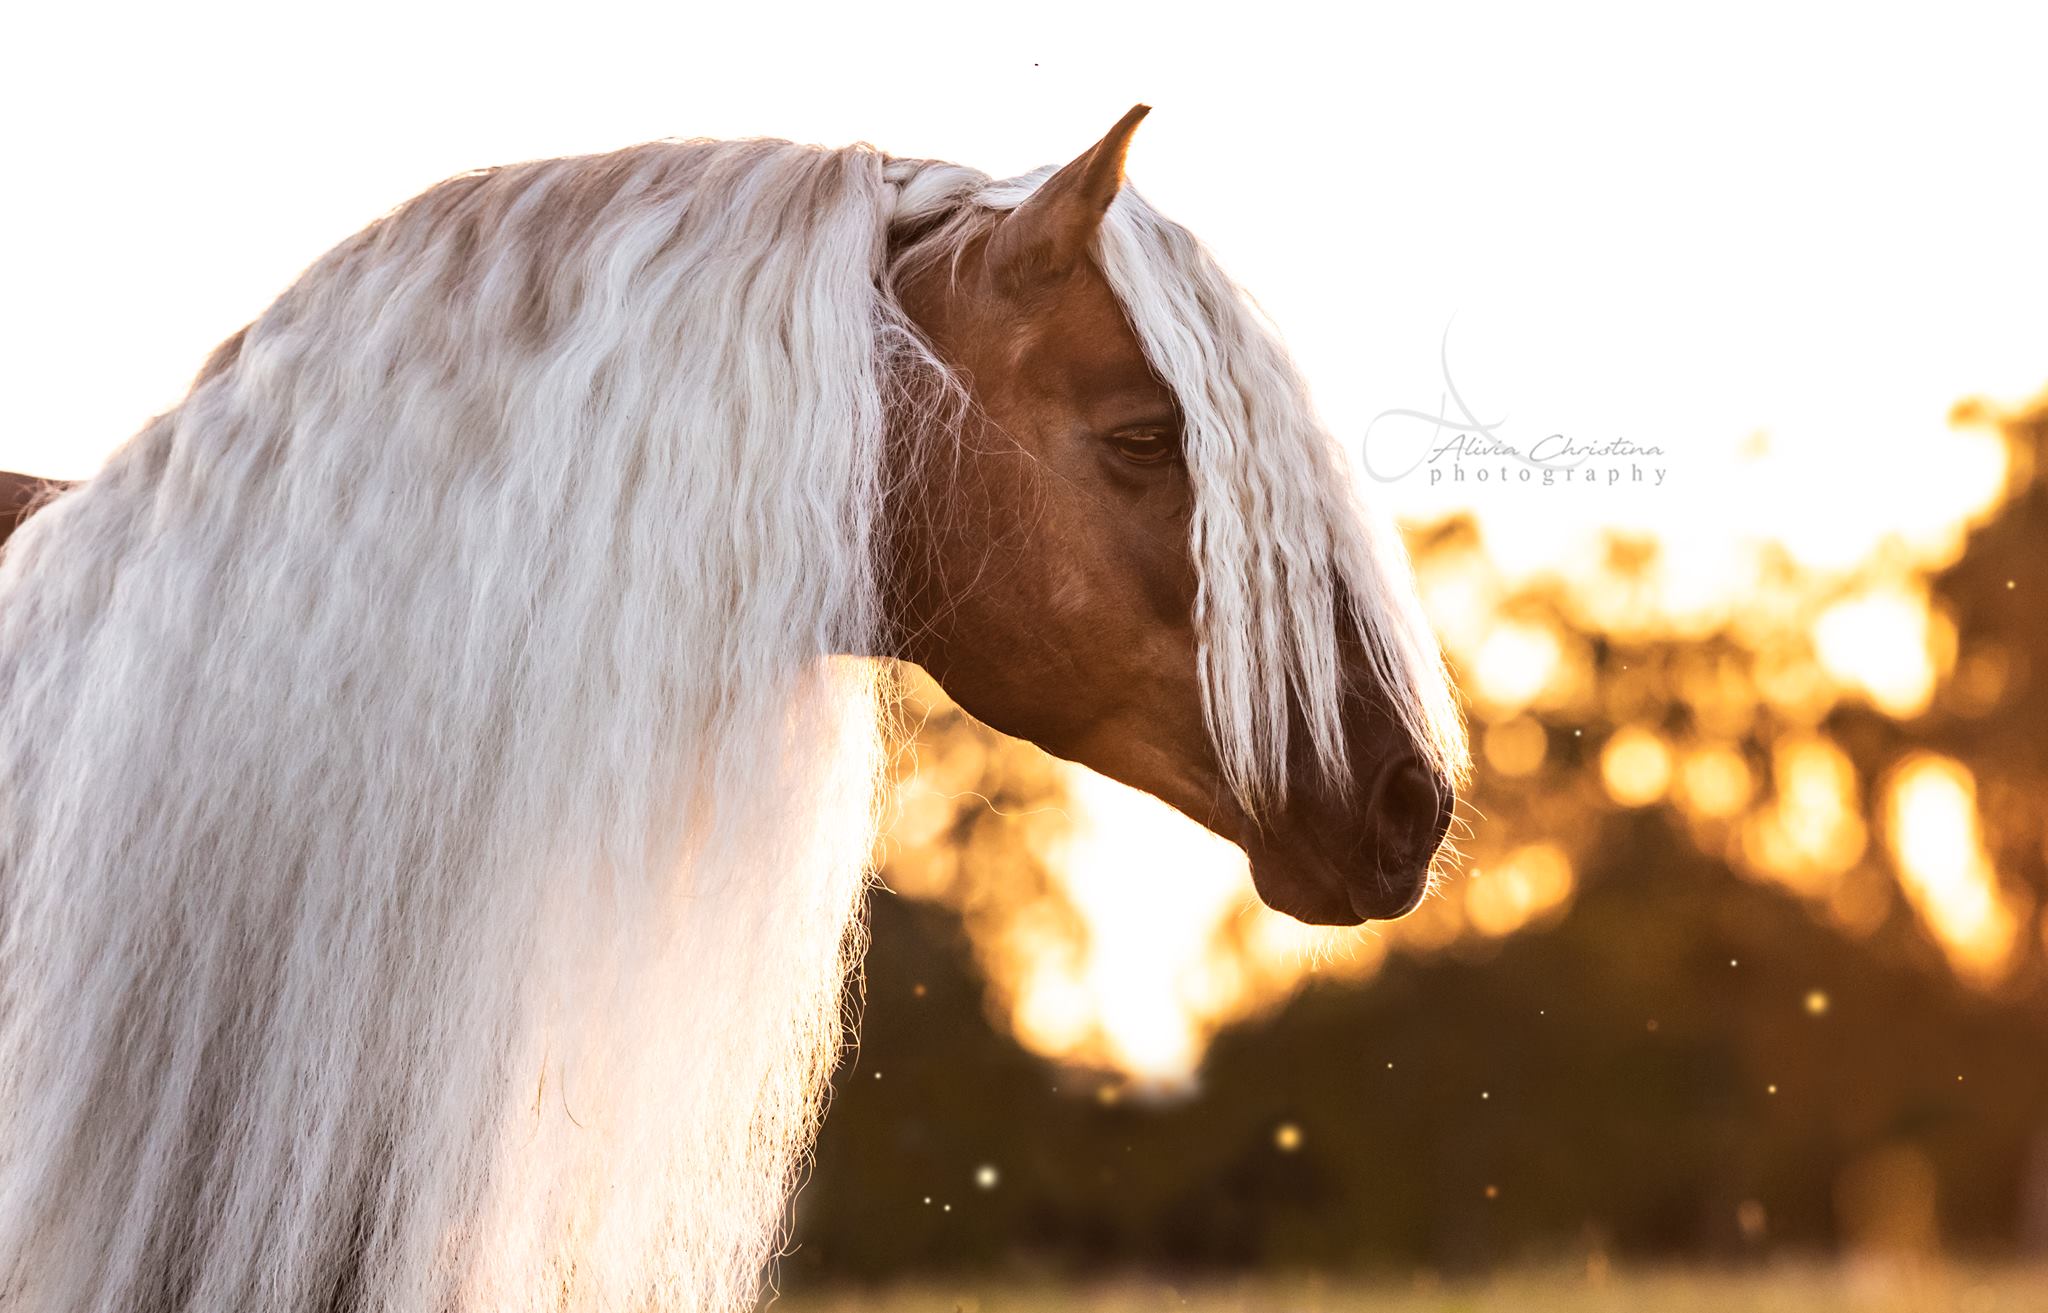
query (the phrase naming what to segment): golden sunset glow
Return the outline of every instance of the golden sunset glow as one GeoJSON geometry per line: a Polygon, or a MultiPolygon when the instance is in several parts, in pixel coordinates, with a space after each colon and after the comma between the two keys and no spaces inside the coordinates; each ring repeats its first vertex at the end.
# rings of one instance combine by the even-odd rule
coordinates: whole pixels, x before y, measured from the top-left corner
{"type": "Polygon", "coordinates": [[[1739,814],[1749,803],[1754,787],[1751,770],[1742,753],[1731,744],[1713,743],[1699,746],[1686,754],[1679,772],[1679,798],[1685,810],[1695,816],[1712,821],[1720,821],[1739,814]]]}
{"type": "Polygon", "coordinates": [[[1504,937],[1563,907],[1573,890],[1574,876],[1570,859],[1559,845],[1550,843],[1537,843],[1516,848],[1491,865],[1473,870],[1463,883],[1466,920],[1473,931],[1488,937],[1504,937]]]}
{"type": "Polygon", "coordinates": [[[1548,736],[1541,721],[1531,716],[1519,716],[1487,726],[1481,740],[1481,754],[1488,768],[1502,776],[1517,777],[1529,775],[1542,765],[1548,752],[1548,736]]]}
{"type": "Polygon", "coordinates": [[[1563,657],[1560,641],[1552,631],[1539,626],[1511,621],[1495,625],[1480,643],[1473,665],[1473,697],[1494,710],[1507,713],[1522,711],[1538,699],[1552,683],[1563,657]]]}
{"type": "Polygon", "coordinates": [[[1621,805],[1635,807],[1653,804],[1665,795],[1672,777],[1672,759],[1670,749],[1656,733],[1639,727],[1631,727],[1618,732],[1608,742],[1601,756],[1602,775],[1609,794],[1621,805]]]}
{"type": "Polygon", "coordinates": [[[1799,733],[1779,741],[1773,753],[1774,799],[1752,815],[1743,836],[1742,856],[1751,869],[1810,897],[1823,895],[1862,857],[1867,839],[1853,762],[1836,746],[1824,738],[1799,733]]]}
{"type": "MultiPolygon", "coordinates": [[[[2010,965],[2023,914],[1993,876],[1984,853],[1970,775],[1953,760],[1921,758],[1874,785],[1820,725],[1832,709],[1859,704],[1900,723],[1925,713],[1946,686],[1957,699],[1996,700],[2007,668],[1995,652],[1965,654],[1926,581],[1954,561],[1966,531],[1998,505],[2009,462],[1970,440],[1960,475],[1931,481],[1907,528],[1890,534],[1870,508],[1844,503],[1788,505],[1786,521],[1673,525],[1669,534],[1634,529],[1602,551],[1534,563],[1520,524],[1479,514],[1472,529],[1419,547],[1416,571],[1426,604],[1464,678],[1481,768],[1476,805],[1485,812],[1488,789],[1561,769],[1556,742],[1585,753],[1603,799],[1618,809],[1668,808],[1702,847],[1749,876],[1798,897],[1843,931],[1867,935],[1884,916],[1883,882],[1895,883],[1964,978],[1992,985],[2010,965]],[[1595,680],[1585,635],[1643,646],[1646,656],[1613,663],[1595,680]],[[1602,716],[1618,722],[1597,744],[1565,726],[1602,716]]],[[[1562,795],[1537,811],[1555,822],[1547,834],[1476,825],[1459,870],[1408,920],[1355,932],[1309,929],[1259,904],[1239,852],[1154,800],[1078,770],[1068,774],[1070,825],[1049,828],[1040,847],[1049,873],[1045,895],[1004,916],[990,964],[1016,1035],[1038,1053],[1170,1092],[1192,1080],[1209,1041],[1222,1027],[1269,1012],[1317,977],[1368,978],[1390,952],[1422,953],[1533,931],[1568,907],[1579,887],[1581,849],[1594,838],[1585,806],[1562,795]]],[[[911,788],[905,823],[922,813],[923,785],[911,788]]]]}
{"type": "Polygon", "coordinates": [[[1897,862],[1903,888],[1958,970],[1980,980],[1995,980],[2005,973],[2016,944],[2018,916],[2005,895],[1983,845],[1974,780],[1961,764],[1944,757],[1919,754],[1899,766],[1888,782],[1885,803],[1886,835],[1897,862]]]}
{"type": "Polygon", "coordinates": [[[1812,635],[1822,668],[1848,688],[1856,690],[1889,715],[1905,719],[1924,711],[1931,701],[1939,668],[1953,659],[1954,633],[1931,611],[1925,594],[1895,587],[1861,593],[1833,604],[1817,618],[1812,635]]]}
{"type": "Polygon", "coordinates": [[[1058,1056],[1097,1058],[1144,1081],[1168,1081],[1189,1072],[1239,991],[1217,988],[1203,971],[1220,922],[1245,903],[1250,891],[1241,853],[1154,800],[1128,792],[1091,773],[1071,771],[1067,783],[1073,827],[1045,854],[1057,885],[1085,928],[1081,941],[1054,946],[1018,944],[1019,964],[1029,964],[1018,994],[1019,1035],[1031,1046],[1058,1056]]]}

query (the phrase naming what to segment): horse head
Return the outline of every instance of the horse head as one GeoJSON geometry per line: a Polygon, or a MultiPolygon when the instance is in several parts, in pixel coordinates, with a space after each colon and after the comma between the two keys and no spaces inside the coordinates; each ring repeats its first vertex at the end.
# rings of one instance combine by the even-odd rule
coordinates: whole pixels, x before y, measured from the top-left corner
{"type": "Polygon", "coordinates": [[[991,726],[1158,797],[1247,852],[1258,893],[1272,907],[1309,923],[1348,924],[1400,916],[1419,903],[1450,820],[1464,748],[1434,640],[1421,624],[1399,541],[1362,514],[1337,449],[1314,423],[1286,358],[1189,236],[1129,195],[1122,170],[1141,105],[1086,152],[1024,195],[984,194],[977,204],[899,219],[890,265],[896,296],[927,356],[906,355],[891,438],[886,603],[894,653],[923,665],[964,709],[991,726]]]}

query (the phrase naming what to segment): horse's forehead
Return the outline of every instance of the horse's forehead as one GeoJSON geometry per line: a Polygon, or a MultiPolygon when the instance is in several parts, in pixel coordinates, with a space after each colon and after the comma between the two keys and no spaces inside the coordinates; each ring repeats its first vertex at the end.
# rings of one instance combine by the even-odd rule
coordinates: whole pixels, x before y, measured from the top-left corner
{"type": "Polygon", "coordinates": [[[1013,359],[1020,371],[1039,378],[1058,378],[1068,387],[1085,395],[1167,391],[1152,369],[1126,313],[1102,275],[1089,265],[1038,297],[1024,314],[1013,316],[1006,328],[1011,335],[1013,359]]]}
{"type": "Polygon", "coordinates": [[[1171,398],[1148,362],[1134,328],[1106,278],[1091,261],[1049,285],[1022,292],[1002,291],[981,257],[985,239],[973,239],[953,262],[943,262],[910,278],[900,292],[906,311],[966,372],[974,389],[984,395],[1020,388],[1032,393],[1056,392],[1082,398],[1137,394],[1171,398]]]}

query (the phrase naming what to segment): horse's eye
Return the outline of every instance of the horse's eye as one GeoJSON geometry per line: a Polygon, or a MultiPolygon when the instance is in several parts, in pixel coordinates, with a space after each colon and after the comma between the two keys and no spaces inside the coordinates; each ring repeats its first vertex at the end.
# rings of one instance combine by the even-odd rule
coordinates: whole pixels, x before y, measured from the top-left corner
{"type": "Polygon", "coordinates": [[[1156,464],[1171,458],[1177,454],[1178,446],[1173,431],[1163,428],[1139,428],[1118,431],[1111,436],[1120,456],[1130,463],[1142,465],[1156,464]]]}

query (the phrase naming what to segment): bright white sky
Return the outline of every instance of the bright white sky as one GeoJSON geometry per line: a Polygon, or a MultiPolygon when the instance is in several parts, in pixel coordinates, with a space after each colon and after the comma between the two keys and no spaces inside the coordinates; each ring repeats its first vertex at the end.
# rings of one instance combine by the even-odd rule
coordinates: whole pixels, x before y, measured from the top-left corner
{"type": "MultiPolygon", "coordinates": [[[[251,317],[320,251],[437,178],[479,165],[678,135],[776,135],[952,158],[1005,174],[1072,156],[1140,98],[1155,105],[1131,159],[1137,185],[1208,240],[1281,325],[1347,443],[1382,409],[1437,404],[1439,342],[1450,323],[1456,376],[1481,412],[1527,440],[1554,430],[1663,445],[1675,467],[1667,493],[1490,491],[1496,511],[1541,535],[1594,519],[1672,524],[1674,497],[1689,516],[1795,522],[1818,502],[1906,516],[1940,458],[1948,404],[1969,393],[2015,400],[2048,385],[2048,178],[2040,6],[1942,10],[1939,18],[1719,6],[1708,19],[1628,5],[1567,15],[1555,6],[1126,5],[782,4],[231,4],[16,5],[0,30],[0,122],[11,167],[0,227],[0,358],[7,399],[0,467],[79,476],[181,391],[211,346],[251,317]],[[1761,429],[1781,464],[1768,489],[1741,485],[1730,453],[1761,429]]],[[[1443,504],[1414,480],[1390,493],[1407,512],[1443,504]]]]}

